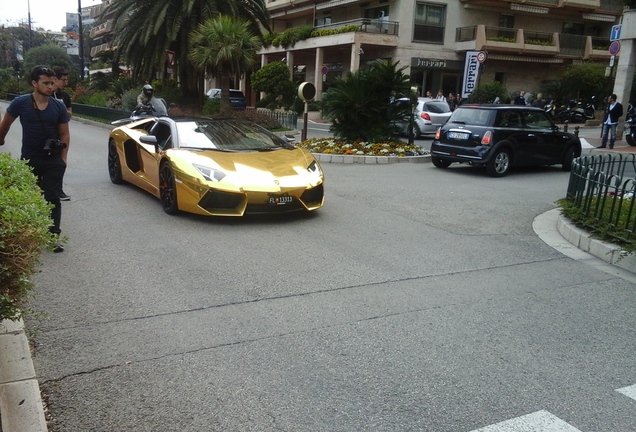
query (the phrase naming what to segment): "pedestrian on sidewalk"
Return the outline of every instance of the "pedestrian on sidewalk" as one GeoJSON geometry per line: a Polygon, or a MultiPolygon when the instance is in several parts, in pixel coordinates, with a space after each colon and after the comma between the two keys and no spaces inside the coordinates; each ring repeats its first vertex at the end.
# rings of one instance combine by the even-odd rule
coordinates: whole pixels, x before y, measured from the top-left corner
{"type": "Polygon", "coordinates": [[[611,94],[608,99],[608,103],[606,107],[602,127],[602,139],[600,148],[606,148],[607,146],[608,136],[609,138],[609,148],[613,149],[616,138],[616,131],[619,119],[623,114],[623,108],[621,104],[617,102],[617,94],[611,94]]]}
{"type": "MultiPolygon", "coordinates": [[[[68,112],[69,120],[72,116],[72,102],[70,96],[64,89],[68,84],[68,77],[69,73],[61,67],[56,66],[52,68],[56,75],[56,83],[53,94],[54,98],[63,102],[68,112]]],[[[60,200],[65,201],[70,201],[71,197],[64,192],[63,189],[60,189],[60,200]]]]}
{"type": "Polygon", "coordinates": [[[51,214],[52,224],[49,229],[58,239],[53,246],[53,252],[61,252],[65,249],[59,240],[61,216],[61,203],[59,195],[66,166],[66,160],[70,136],[68,123],[69,117],[66,108],[63,103],[52,96],[56,81],[55,72],[46,66],[35,66],[30,73],[30,81],[34,92],[16,97],[10,104],[0,124],[0,145],[4,144],[6,136],[13,122],[19,117],[22,128],[22,138],[21,159],[26,160],[28,165],[33,168],[33,174],[38,178],[38,184],[42,190],[46,201],[52,204],[51,214]]]}

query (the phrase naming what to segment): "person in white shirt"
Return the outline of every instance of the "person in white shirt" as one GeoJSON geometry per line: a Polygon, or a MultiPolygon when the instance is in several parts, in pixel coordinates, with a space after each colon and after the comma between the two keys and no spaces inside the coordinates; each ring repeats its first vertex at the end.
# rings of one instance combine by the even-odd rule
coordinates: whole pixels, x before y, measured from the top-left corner
{"type": "Polygon", "coordinates": [[[439,90],[437,94],[436,100],[438,100],[446,102],[446,98],[444,97],[443,90],[439,90]]]}

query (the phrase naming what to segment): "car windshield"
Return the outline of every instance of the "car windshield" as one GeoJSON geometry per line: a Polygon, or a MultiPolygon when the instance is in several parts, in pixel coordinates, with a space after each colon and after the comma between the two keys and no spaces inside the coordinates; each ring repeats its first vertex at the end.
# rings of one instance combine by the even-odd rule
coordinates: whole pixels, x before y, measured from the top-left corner
{"type": "Polygon", "coordinates": [[[493,119],[496,114],[494,110],[475,108],[466,108],[458,107],[449,118],[448,123],[452,124],[453,123],[480,126],[491,126],[493,123],[493,119]]]}
{"type": "Polygon", "coordinates": [[[253,123],[247,122],[228,120],[196,120],[191,121],[181,121],[176,123],[179,139],[179,148],[209,149],[225,151],[262,151],[293,147],[277,136],[253,123]]]}
{"type": "Polygon", "coordinates": [[[440,114],[442,113],[446,113],[450,112],[450,108],[448,104],[448,103],[441,101],[429,101],[424,103],[423,111],[427,111],[427,112],[440,114]]]}

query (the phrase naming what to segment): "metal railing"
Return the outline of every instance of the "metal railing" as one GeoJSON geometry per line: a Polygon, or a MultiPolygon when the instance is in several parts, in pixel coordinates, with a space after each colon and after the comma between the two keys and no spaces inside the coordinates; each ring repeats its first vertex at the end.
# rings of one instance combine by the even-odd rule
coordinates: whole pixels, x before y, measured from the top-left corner
{"type": "Polygon", "coordinates": [[[295,111],[283,111],[273,110],[265,108],[256,108],[257,112],[271,117],[275,119],[285,128],[293,129],[297,129],[297,125],[298,115],[295,111]]]}
{"type": "Polygon", "coordinates": [[[567,193],[567,199],[586,217],[585,226],[593,232],[598,230],[601,225],[611,228],[612,236],[618,240],[632,242],[636,240],[636,182],[635,175],[630,176],[628,169],[636,171],[636,154],[608,154],[606,155],[590,155],[575,159],[573,163],[567,193]]]}
{"type": "Polygon", "coordinates": [[[336,30],[340,28],[351,26],[358,26],[357,31],[368,33],[382,33],[392,35],[398,35],[399,31],[399,22],[380,19],[359,18],[359,19],[348,20],[314,27],[314,30],[336,30]]]}

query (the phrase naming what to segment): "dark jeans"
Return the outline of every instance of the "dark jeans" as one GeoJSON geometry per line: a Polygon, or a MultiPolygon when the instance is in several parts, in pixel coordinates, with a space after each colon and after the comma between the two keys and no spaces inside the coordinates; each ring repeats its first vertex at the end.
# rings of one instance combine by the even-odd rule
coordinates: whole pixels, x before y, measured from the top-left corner
{"type": "Polygon", "coordinates": [[[58,235],[61,231],[60,227],[61,217],[61,204],[59,196],[62,186],[62,182],[66,167],[66,163],[58,156],[50,156],[48,157],[33,157],[27,160],[28,165],[33,168],[33,172],[38,180],[38,184],[42,190],[45,200],[54,206],[51,212],[51,217],[53,224],[50,228],[50,232],[58,235]]]}
{"type": "Polygon", "coordinates": [[[606,147],[608,139],[609,134],[609,147],[613,149],[616,138],[617,123],[611,124],[609,125],[604,123],[602,126],[602,138],[601,147],[606,147]]]}

